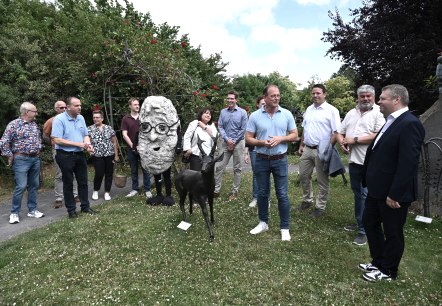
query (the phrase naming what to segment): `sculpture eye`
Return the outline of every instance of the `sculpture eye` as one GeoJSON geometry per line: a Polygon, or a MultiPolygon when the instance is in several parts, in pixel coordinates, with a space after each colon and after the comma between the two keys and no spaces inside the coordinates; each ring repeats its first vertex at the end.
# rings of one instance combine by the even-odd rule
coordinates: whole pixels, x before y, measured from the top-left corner
{"type": "Polygon", "coordinates": [[[141,126],[142,131],[145,132],[149,132],[151,129],[151,125],[148,123],[142,123],[141,126]]]}
{"type": "Polygon", "coordinates": [[[160,134],[166,134],[168,131],[168,126],[165,124],[161,123],[156,126],[156,131],[160,134]]]}

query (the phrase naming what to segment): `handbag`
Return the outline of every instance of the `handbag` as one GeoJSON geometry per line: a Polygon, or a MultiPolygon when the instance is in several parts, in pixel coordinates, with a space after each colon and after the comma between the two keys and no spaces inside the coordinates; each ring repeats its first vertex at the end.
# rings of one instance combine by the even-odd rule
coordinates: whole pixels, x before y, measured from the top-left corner
{"type": "MultiPolygon", "coordinates": [[[[185,152],[183,152],[182,159],[181,159],[183,163],[189,163],[190,161],[190,156],[188,157],[185,156],[185,152]]],[[[192,143],[194,136],[195,133],[197,128],[198,128],[198,124],[197,126],[193,132],[191,139],[191,143],[192,143]]]]}

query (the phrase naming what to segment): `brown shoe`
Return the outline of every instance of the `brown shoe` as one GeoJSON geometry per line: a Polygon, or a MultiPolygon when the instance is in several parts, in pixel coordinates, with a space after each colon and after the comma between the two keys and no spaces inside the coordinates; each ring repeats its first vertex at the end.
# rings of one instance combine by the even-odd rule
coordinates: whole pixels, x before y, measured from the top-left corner
{"type": "Polygon", "coordinates": [[[228,197],[229,201],[230,201],[238,199],[237,198],[237,193],[232,192],[232,193],[229,194],[229,199],[228,197]]]}
{"type": "Polygon", "coordinates": [[[63,206],[62,201],[58,200],[56,202],[55,200],[54,208],[57,209],[62,207],[63,206]]]}
{"type": "Polygon", "coordinates": [[[75,196],[77,197],[74,197],[74,199],[76,203],[80,203],[81,202],[79,196],[75,196]]]}

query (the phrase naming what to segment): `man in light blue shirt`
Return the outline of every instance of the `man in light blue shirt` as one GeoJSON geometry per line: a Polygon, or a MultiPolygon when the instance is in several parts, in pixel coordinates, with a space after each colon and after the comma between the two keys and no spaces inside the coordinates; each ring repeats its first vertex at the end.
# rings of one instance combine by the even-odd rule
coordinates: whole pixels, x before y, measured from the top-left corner
{"type": "Polygon", "coordinates": [[[65,112],[61,113],[54,118],[51,135],[55,144],[56,154],[56,161],[62,171],[63,193],[69,218],[77,218],[76,205],[73,192],[73,184],[74,174],[77,181],[78,187],[78,194],[81,204],[81,212],[91,214],[96,214],[90,207],[90,203],[88,199],[88,190],[87,163],[86,158],[83,152],[85,150],[93,154],[94,149],[90,142],[88,131],[84,118],[81,114],[81,101],[75,97],[69,97],[66,101],[67,108],[65,112]]]}
{"type": "Polygon", "coordinates": [[[258,194],[258,210],[259,224],[249,232],[254,235],[259,234],[268,230],[269,214],[268,203],[270,195],[270,174],[272,174],[274,179],[275,191],[278,201],[278,207],[280,218],[281,240],[286,242],[291,240],[289,229],[290,219],[290,203],[288,197],[288,174],[287,143],[297,141],[298,135],[295,121],[291,112],[279,106],[280,96],[279,88],[275,85],[269,85],[264,90],[266,105],[256,111],[250,116],[245,136],[247,143],[256,147],[256,151],[255,170],[259,193],[258,194]]]}
{"type": "Polygon", "coordinates": [[[241,162],[245,145],[244,136],[247,123],[247,115],[246,111],[237,105],[238,94],[234,91],[230,91],[227,96],[228,108],[226,108],[221,111],[218,123],[219,132],[222,139],[222,150],[224,153],[224,159],[217,165],[215,175],[215,188],[214,197],[218,197],[221,187],[224,171],[232,156],[233,156],[233,166],[234,176],[232,189],[229,195],[229,200],[235,200],[237,196],[240,187],[242,167],[241,166],[241,162]]]}

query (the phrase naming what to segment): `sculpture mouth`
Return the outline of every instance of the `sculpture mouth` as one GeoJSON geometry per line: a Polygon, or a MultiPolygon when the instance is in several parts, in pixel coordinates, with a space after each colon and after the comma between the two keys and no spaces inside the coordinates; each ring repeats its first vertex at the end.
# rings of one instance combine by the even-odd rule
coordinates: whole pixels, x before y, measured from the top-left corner
{"type": "Polygon", "coordinates": [[[160,147],[157,147],[152,149],[155,151],[159,151],[160,149],[160,147]]]}

